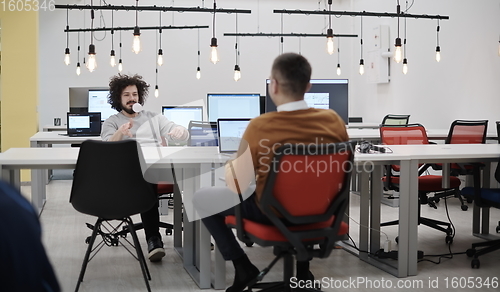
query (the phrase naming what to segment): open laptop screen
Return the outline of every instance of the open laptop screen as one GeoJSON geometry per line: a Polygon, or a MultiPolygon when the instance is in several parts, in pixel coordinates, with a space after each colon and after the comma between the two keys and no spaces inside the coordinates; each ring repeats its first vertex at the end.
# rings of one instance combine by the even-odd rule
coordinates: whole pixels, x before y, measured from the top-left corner
{"type": "Polygon", "coordinates": [[[162,114],[168,119],[173,122],[186,128],[188,127],[190,121],[203,121],[202,106],[162,106],[162,114]]]}
{"type": "Polygon", "coordinates": [[[101,112],[90,112],[88,113],[67,113],[67,132],[68,136],[99,136],[101,131],[101,112]]]}
{"type": "Polygon", "coordinates": [[[233,153],[237,152],[241,139],[251,119],[217,119],[218,129],[219,151],[221,153],[233,153]]]}

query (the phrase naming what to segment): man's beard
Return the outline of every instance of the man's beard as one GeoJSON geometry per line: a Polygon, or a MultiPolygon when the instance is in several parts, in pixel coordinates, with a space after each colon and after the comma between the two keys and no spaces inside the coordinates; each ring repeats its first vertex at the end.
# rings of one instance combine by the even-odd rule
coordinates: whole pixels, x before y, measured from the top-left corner
{"type": "MultiPolygon", "coordinates": [[[[135,113],[133,109],[134,108],[123,107],[123,109],[126,113],[130,114],[134,114],[135,113]]],[[[133,102],[132,106],[134,104],[133,102]]]]}

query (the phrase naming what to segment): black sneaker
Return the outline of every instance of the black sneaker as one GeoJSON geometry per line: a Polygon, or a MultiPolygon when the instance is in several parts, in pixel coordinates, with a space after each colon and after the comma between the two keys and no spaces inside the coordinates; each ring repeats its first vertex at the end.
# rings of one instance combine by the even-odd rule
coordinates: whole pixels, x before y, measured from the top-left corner
{"type": "Polygon", "coordinates": [[[151,262],[156,262],[161,261],[161,260],[165,255],[165,251],[163,247],[163,243],[159,237],[153,236],[148,241],[148,257],[151,262]]]}

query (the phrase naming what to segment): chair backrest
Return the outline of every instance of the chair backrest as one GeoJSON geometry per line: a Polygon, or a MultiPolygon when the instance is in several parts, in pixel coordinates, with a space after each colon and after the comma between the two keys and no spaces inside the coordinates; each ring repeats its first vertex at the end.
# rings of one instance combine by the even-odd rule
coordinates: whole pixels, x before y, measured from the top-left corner
{"type": "Polygon", "coordinates": [[[141,166],[144,162],[141,149],[135,140],[129,140],[110,142],[91,140],[86,140],[81,145],[75,170],[71,192],[70,201],[74,208],[83,213],[106,219],[119,219],[149,210],[157,202],[157,197],[151,184],[144,179],[141,166]]]}
{"type": "Polygon", "coordinates": [[[199,121],[190,121],[188,128],[189,134],[190,134],[187,145],[190,146],[218,146],[217,133],[217,122],[199,121]]]}
{"type": "Polygon", "coordinates": [[[278,212],[284,219],[293,224],[307,224],[324,221],[330,219],[332,215],[337,215],[342,217],[349,190],[349,182],[352,169],[353,155],[355,142],[345,142],[317,145],[286,145],[279,148],[274,156],[269,175],[260,202],[263,211],[268,214],[278,212]]]}
{"type": "Polygon", "coordinates": [[[416,123],[417,124],[397,125],[384,125],[380,127],[380,132],[381,140],[382,144],[393,145],[408,145],[429,144],[428,138],[424,126],[416,123]]]}
{"type": "Polygon", "coordinates": [[[408,124],[410,116],[411,115],[401,115],[389,114],[384,117],[382,122],[381,125],[401,125],[408,124]]]}
{"type": "Polygon", "coordinates": [[[500,121],[496,121],[497,135],[498,142],[500,143],[500,121]]]}
{"type": "Polygon", "coordinates": [[[445,141],[446,144],[484,144],[486,140],[486,136],[488,123],[488,120],[455,120],[451,125],[448,135],[447,139],[445,141]]]}

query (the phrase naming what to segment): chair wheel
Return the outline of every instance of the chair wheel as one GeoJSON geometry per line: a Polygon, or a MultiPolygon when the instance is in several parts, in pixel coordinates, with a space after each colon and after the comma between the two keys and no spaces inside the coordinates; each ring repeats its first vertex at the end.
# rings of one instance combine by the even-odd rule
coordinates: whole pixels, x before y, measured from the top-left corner
{"type": "Polygon", "coordinates": [[[89,244],[90,242],[91,237],[90,236],[86,238],[85,241],[86,244],[89,244]]]}
{"type": "Polygon", "coordinates": [[[472,198],[468,198],[466,199],[467,203],[473,203],[473,199],[472,198]]]}
{"type": "Polygon", "coordinates": [[[111,246],[118,246],[119,242],[119,239],[115,237],[116,238],[111,238],[111,246]]]}
{"type": "Polygon", "coordinates": [[[473,247],[472,249],[467,249],[466,254],[469,258],[470,257],[475,256],[473,255],[477,252],[476,251],[473,247]]]}
{"type": "Polygon", "coordinates": [[[248,247],[252,247],[254,243],[252,242],[248,242],[250,243],[246,243],[244,244],[248,247]]]}
{"type": "Polygon", "coordinates": [[[126,238],[129,231],[128,232],[128,228],[127,226],[123,226],[122,229],[122,231],[120,235],[122,238],[126,238]]]}
{"type": "Polygon", "coordinates": [[[172,229],[167,229],[169,228],[165,229],[165,234],[168,235],[172,235],[173,232],[172,229]]]}
{"type": "Polygon", "coordinates": [[[499,233],[500,233],[500,226],[497,226],[496,228],[496,232],[499,233]]]}
{"type": "Polygon", "coordinates": [[[448,244],[452,244],[453,242],[453,237],[452,237],[448,235],[447,235],[445,239],[445,242],[448,244]]]}
{"type": "Polygon", "coordinates": [[[480,267],[480,261],[477,259],[473,259],[471,262],[471,266],[472,268],[476,268],[479,269],[480,267]]]}
{"type": "Polygon", "coordinates": [[[466,205],[461,205],[462,212],[463,211],[467,211],[468,210],[468,206],[466,205]]]}
{"type": "Polygon", "coordinates": [[[453,234],[453,229],[452,231],[451,227],[449,227],[446,229],[446,233],[449,237],[450,236],[453,234]]]}
{"type": "Polygon", "coordinates": [[[396,236],[395,241],[398,245],[399,241],[399,238],[397,237],[396,236]]]}

